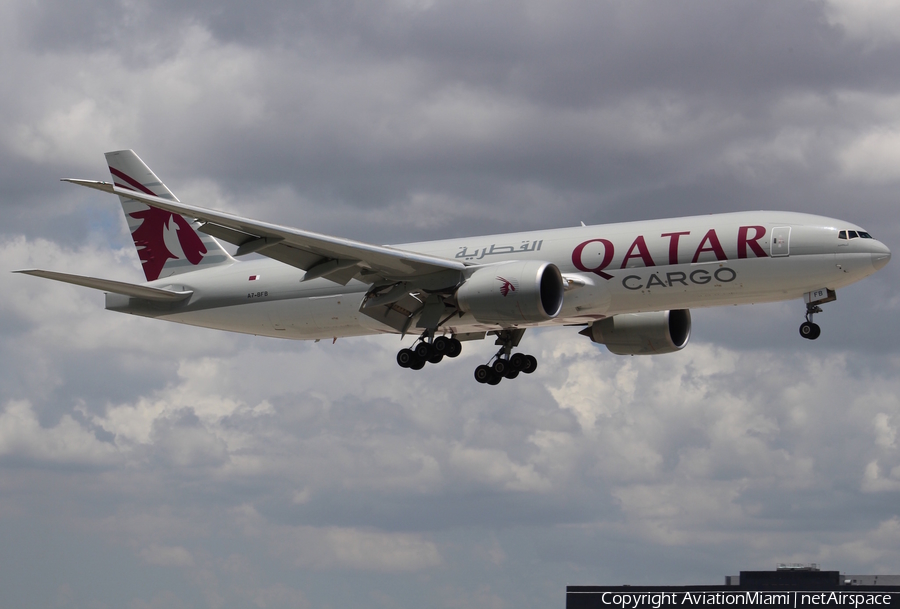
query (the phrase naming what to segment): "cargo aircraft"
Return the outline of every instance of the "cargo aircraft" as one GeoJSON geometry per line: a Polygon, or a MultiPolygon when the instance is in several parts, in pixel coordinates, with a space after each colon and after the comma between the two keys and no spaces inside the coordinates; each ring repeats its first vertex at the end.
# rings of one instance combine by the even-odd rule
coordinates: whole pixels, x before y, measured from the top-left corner
{"type": "Polygon", "coordinates": [[[891,251],[860,227],[842,220],[799,213],[756,211],[566,228],[386,246],[329,236],[181,203],[131,149],[105,154],[113,181],[64,180],[119,196],[147,282],[129,283],[36,269],[19,272],[105,291],[108,310],[221,330],[292,339],[321,339],[390,333],[415,340],[396,355],[400,366],[416,370],[460,355],[462,342],[493,337],[500,350],[474,372],[477,382],[493,384],[536,370],[537,359],[516,350],[527,327],[580,326],[580,334],[620,355],[658,354],[678,351],[687,345],[691,329],[690,308],[803,299],[806,311],[799,335],[816,340],[821,330],[812,320],[822,304],[836,300],[836,291],[876,272],[890,261],[891,251]],[[233,255],[221,246],[222,240],[232,245],[233,255]]]}

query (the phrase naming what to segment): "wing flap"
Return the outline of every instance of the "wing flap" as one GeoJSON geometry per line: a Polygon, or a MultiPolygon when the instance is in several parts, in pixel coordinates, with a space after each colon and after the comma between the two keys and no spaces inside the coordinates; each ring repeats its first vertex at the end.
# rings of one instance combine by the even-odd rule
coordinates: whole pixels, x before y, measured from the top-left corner
{"type": "Polygon", "coordinates": [[[184,300],[190,297],[194,293],[190,291],[177,292],[173,291],[117,281],[37,269],[26,269],[12,272],[35,276],[127,296],[147,300],[165,302],[172,302],[184,300]]]}

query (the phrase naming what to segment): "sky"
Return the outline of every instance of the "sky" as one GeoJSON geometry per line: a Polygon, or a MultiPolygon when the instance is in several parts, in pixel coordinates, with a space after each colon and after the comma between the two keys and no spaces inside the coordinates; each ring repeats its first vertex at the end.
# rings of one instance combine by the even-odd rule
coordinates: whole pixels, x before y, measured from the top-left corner
{"type": "Polygon", "coordinates": [[[800,339],[803,302],[693,310],[692,343],[675,355],[619,358],[568,328],[527,332],[521,347],[540,360],[535,374],[493,387],[476,384],[471,371],[494,353],[489,341],[466,344],[461,358],[416,372],[396,366],[397,336],[304,343],[230,334],[106,312],[102,293],[9,272],[34,267],[135,282],[143,277],[117,200],[58,181],[65,177],[108,179],[103,152],[132,147],[184,202],[376,244],[753,209],[773,209],[824,214],[861,225],[895,251],[900,248],[900,5],[896,0],[477,1],[473,0],[272,1],[8,0],[0,4],[0,461],[0,604],[5,608],[473,608],[564,607],[566,584],[715,584],[742,570],[773,569],[778,562],[814,563],[850,574],[900,574],[900,264],[842,290],[819,317],[823,335],[815,342],[800,339]]]}

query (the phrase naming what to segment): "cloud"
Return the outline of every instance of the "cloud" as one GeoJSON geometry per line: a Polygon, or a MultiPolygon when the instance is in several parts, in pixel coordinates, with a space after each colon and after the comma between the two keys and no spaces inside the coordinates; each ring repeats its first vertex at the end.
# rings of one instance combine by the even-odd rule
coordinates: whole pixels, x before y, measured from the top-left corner
{"type": "Polygon", "coordinates": [[[497,485],[506,490],[537,491],[549,491],[552,487],[550,481],[536,473],[532,465],[522,465],[512,462],[507,454],[501,451],[484,449],[477,449],[454,446],[451,450],[448,462],[448,466],[454,471],[466,478],[493,486],[497,485]]]}
{"type": "Polygon", "coordinates": [[[895,0],[826,0],[827,9],[826,13],[829,23],[842,27],[847,35],[870,45],[889,44],[896,42],[900,37],[900,28],[897,24],[900,17],[900,4],[895,0]]]}
{"type": "Polygon", "coordinates": [[[280,558],[290,561],[295,567],[321,570],[344,569],[390,573],[397,573],[429,570],[442,565],[443,561],[436,545],[419,534],[388,532],[355,527],[278,526],[268,522],[250,504],[235,507],[232,513],[233,522],[241,527],[248,538],[262,534],[267,537],[268,545],[280,558]]]}
{"type": "Polygon", "coordinates": [[[194,565],[194,560],[190,553],[185,548],[178,546],[159,546],[154,544],[140,551],[140,556],[147,564],[160,566],[173,567],[190,567],[194,565]]]}
{"type": "Polygon", "coordinates": [[[63,416],[57,425],[48,429],[41,426],[30,404],[24,401],[15,401],[6,403],[0,416],[0,456],[11,461],[27,461],[39,466],[43,464],[65,466],[103,466],[111,463],[116,451],[113,445],[98,440],[92,432],[85,428],[68,415],[63,416]]]}
{"type": "Polygon", "coordinates": [[[895,126],[891,126],[863,135],[853,142],[842,152],[840,159],[842,170],[847,177],[854,180],[873,183],[893,184],[900,180],[900,170],[897,169],[900,164],[900,132],[895,126]]]}
{"type": "MultiPolygon", "coordinates": [[[[416,535],[400,534],[388,534],[342,529],[328,529],[325,534],[325,540],[333,555],[330,560],[340,566],[358,569],[373,569],[381,571],[409,571],[434,568],[442,563],[435,544],[419,539],[416,535]]],[[[316,557],[317,562],[322,558],[316,557]]]]}

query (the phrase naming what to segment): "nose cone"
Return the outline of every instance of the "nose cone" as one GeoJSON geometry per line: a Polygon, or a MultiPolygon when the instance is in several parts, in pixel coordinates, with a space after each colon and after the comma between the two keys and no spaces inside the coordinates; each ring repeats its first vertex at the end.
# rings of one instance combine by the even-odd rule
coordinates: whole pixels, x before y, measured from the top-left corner
{"type": "Polygon", "coordinates": [[[871,252],[872,264],[876,271],[884,267],[891,259],[891,253],[888,247],[879,241],[874,244],[876,251],[871,252]]]}

